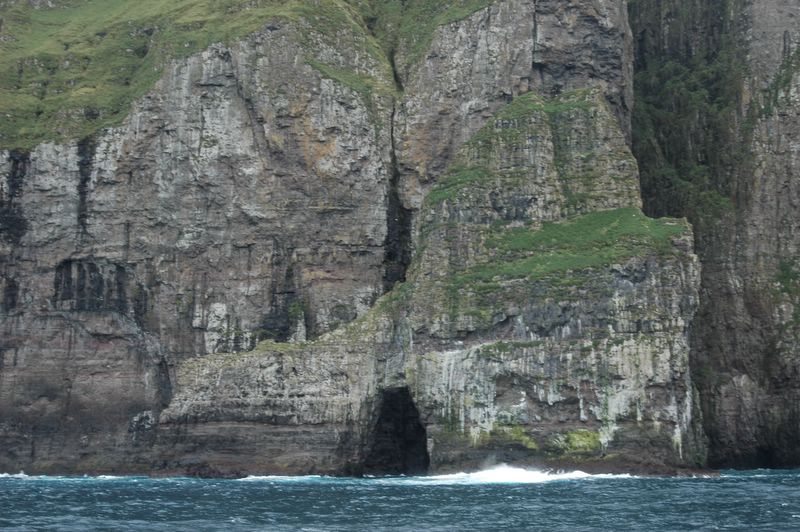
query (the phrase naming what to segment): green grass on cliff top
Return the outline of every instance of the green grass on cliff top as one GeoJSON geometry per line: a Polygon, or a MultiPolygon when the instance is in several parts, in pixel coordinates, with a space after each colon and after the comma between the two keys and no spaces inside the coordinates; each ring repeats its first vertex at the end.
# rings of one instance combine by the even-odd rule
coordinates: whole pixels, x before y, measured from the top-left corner
{"type": "Polygon", "coordinates": [[[407,65],[411,65],[417,62],[430,46],[436,28],[468,17],[474,13],[492,4],[494,0],[347,0],[362,13],[366,22],[389,56],[396,52],[405,57],[407,65]]]}
{"type": "Polygon", "coordinates": [[[230,42],[254,32],[275,18],[293,21],[303,19],[324,36],[345,28],[362,35],[368,52],[387,65],[386,52],[393,50],[397,41],[408,42],[414,49],[410,55],[419,54],[418,48],[426,48],[436,26],[460,19],[489,4],[491,0],[453,0],[442,2],[421,0],[221,0],[58,0],[56,8],[34,9],[24,1],[0,7],[0,147],[28,149],[43,141],[81,138],[118,123],[129,113],[131,102],[151,89],[169,60],[199,52],[214,42],[230,42]]]}
{"type": "Polygon", "coordinates": [[[451,282],[457,287],[491,282],[497,279],[537,279],[559,272],[582,270],[604,267],[633,257],[667,253],[672,249],[672,238],[689,230],[688,224],[684,220],[647,218],[638,208],[624,208],[612,210],[594,212],[557,223],[548,223],[538,230],[526,227],[499,228],[487,239],[487,247],[495,252],[492,260],[475,266],[454,276],[451,282]]]}
{"type": "Polygon", "coordinates": [[[196,53],[213,43],[230,41],[256,31],[272,19],[296,20],[304,18],[321,31],[361,24],[360,19],[348,5],[338,0],[319,0],[315,2],[266,0],[253,1],[232,0],[64,0],[51,9],[33,9],[25,2],[0,9],[2,21],[0,55],[0,147],[29,148],[42,141],[79,138],[121,121],[129,112],[131,102],[146,93],[160,76],[168,59],[196,53]]]}

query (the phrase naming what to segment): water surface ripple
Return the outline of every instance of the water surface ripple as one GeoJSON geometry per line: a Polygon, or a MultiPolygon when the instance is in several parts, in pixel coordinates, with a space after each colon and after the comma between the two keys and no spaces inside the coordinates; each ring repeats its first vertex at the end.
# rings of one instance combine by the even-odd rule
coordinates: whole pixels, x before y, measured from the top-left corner
{"type": "Polygon", "coordinates": [[[800,530],[800,471],[772,471],[724,472],[719,478],[653,478],[575,473],[554,474],[502,467],[478,473],[423,477],[347,479],[324,477],[254,477],[238,480],[205,480],[185,478],[153,479],[142,477],[37,477],[22,475],[0,475],[0,528],[14,530],[265,530],[276,531],[313,530],[441,530],[800,530]]]}

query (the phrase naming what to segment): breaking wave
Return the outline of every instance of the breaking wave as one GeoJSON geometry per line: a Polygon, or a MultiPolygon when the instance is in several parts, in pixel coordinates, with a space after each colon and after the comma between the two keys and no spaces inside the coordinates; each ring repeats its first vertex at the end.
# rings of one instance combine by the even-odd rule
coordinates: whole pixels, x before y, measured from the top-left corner
{"type": "Polygon", "coordinates": [[[105,475],[91,476],[87,475],[77,476],[62,476],[40,475],[28,475],[22,471],[14,474],[6,473],[0,473],[0,479],[36,480],[37,481],[84,481],[88,480],[92,481],[105,480],[135,480],[142,477],[135,477],[121,476],[105,475]]]}
{"type": "Polygon", "coordinates": [[[561,471],[549,471],[533,470],[513,467],[506,465],[501,465],[488,469],[471,473],[460,473],[441,475],[404,477],[367,477],[363,479],[345,479],[321,476],[302,476],[298,477],[282,476],[250,476],[239,480],[250,482],[258,481],[273,482],[311,483],[353,481],[373,483],[384,485],[469,485],[492,484],[535,484],[548,482],[600,478],[608,479],[613,478],[635,478],[630,475],[617,475],[603,474],[593,475],[580,471],[565,472],[561,471]]]}
{"type": "Polygon", "coordinates": [[[417,477],[417,480],[429,483],[454,484],[533,484],[556,481],[599,478],[631,478],[631,475],[613,475],[607,474],[593,475],[580,471],[565,472],[561,471],[547,471],[523,469],[505,465],[501,465],[493,468],[472,473],[461,473],[446,475],[439,475],[427,477],[417,477]]]}

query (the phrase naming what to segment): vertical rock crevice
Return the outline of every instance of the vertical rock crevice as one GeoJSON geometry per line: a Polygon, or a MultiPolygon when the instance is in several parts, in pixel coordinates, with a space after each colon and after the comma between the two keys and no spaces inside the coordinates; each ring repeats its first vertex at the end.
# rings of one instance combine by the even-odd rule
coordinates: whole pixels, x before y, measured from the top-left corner
{"type": "MultiPolygon", "coordinates": [[[[8,155],[8,162],[10,162],[10,170],[6,176],[5,186],[0,185],[0,242],[5,241],[13,245],[11,251],[16,250],[27,230],[27,223],[18,200],[22,195],[23,184],[28,172],[30,164],[30,155],[27,151],[11,150],[8,155]]],[[[0,302],[0,312],[9,313],[17,309],[20,302],[20,284],[8,267],[0,278],[0,287],[2,287],[2,298],[0,302]]],[[[13,258],[9,257],[8,266],[13,265],[13,258]]]]}
{"type": "Polygon", "coordinates": [[[260,329],[256,336],[254,341],[269,340],[280,342],[287,342],[292,339],[300,323],[303,329],[314,328],[315,323],[309,323],[304,308],[302,293],[296,278],[295,265],[292,260],[293,248],[280,245],[276,240],[275,245],[277,251],[274,260],[271,292],[270,311],[263,316],[260,329]]]}
{"type": "MultiPolygon", "coordinates": [[[[405,207],[400,194],[401,173],[396,152],[396,127],[398,114],[401,110],[398,98],[393,98],[390,120],[390,159],[389,178],[386,201],[387,221],[387,230],[385,242],[383,289],[388,293],[396,283],[405,281],[407,269],[411,261],[411,256],[413,211],[405,207]]],[[[399,0],[399,12],[393,21],[383,19],[376,11],[364,18],[365,25],[371,36],[379,42],[384,42],[384,53],[391,70],[395,93],[401,96],[404,92],[404,80],[397,63],[398,35],[398,25],[407,7],[405,0],[399,0]],[[381,31],[385,32],[384,39],[380,36],[381,31]]]]}
{"type": "Polygon", "coordinates": [[[396,49],[396,44],[393,44],[391,48],[389,49],[387,54],[390,67],[392,71],[394,84],[395,84],[395,89],[401,94],[404,90],[404,84],[397,66],[396,57],[397,54],[396,49]]]}
{"type": "Polygon", "coordinates": [[[19,303],[19,285],[15,279],[9,278],[2,278],[3,289],[2,302],[0,306],[0,311],[7,313],[16,309],[19,303]]]}
{"type": "MultiPolygon", "coordinates": [[[[390,130],[390,172],[387,195],[387,231],[385,245],[385,256],[384,261],[385,267],[383,283],[386,293],[391,290],[395,283],[405,281],[407,269],[411,261],[411,231],[413,219],[413,211],[404,206],[400,194],[400,184],[401,176],[395,150],[395,126],[398,107],[395,103],[392,112],[390,130]]],[[[396,69],[394,74],[397,80],[396,69]]]]}
{"type": "Polygon", "coordinates": [[[11,150],[8,156],[8,160],[11,164],[10,170],[6,176],[5,193],[0,189],[0,237],[14,244],[19,244],[27,229],[27,224],[17,200],[22,196],[22,187],[30,165],[30,155],[27,151],[11,150]]]}
{"type": "Polygon", "coordinates": [[[90,136],[82,139],[78,142],[77,147],[79,179],[77,188],[78,196],[77,219],[79,232],[79,236],[83,237],[88,234],[87,228],[88,216],[88,197],[91,178],[93,169],[96,146],[96,142],[94,138],[90,136]]]}

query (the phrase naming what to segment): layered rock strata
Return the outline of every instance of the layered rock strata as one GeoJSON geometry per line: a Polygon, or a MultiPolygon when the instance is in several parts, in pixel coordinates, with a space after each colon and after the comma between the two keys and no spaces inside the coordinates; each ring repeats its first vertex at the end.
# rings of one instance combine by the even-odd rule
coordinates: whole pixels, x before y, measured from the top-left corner
{"type": "Polygon", "coordinates": [[[637,44],[637,99],[635,152],[642,168],[645,211],[652,215],[688,216],[696,228],[697,251],[703,266],[700,309],[694,327],[692,342],[692,371],[700,393],[705,431],[709,439],[709,464],[719,467],[780,467],[800,464],[796,442],[800,434],[797,322],[798,294],[798,129],[798,41],[800,37],[800,8],[793,1],[731,1],[719,2],[633,2],[631,17],[637,44]]]}
{"type": "Polygon", "coordinates": [[[439,26],[422,56],[382,56],[366,23],[323,30],[302,20],[275,19],[245,39],[172,62],[151,92],[135,103],[124,124],[70,144],[43,143],[32,150],[2,152],[2,338],[0,356],[0,469],[33,472],[150,472],[231,475],[254,473],[395,473],[458,469],[502,460],[523,464],[662,471],[696,464],[699,446],[691,428],[694,402],[687,341],[697,301],[698,270],[690,228],[682,220],[650,220],[641,215],[636,162],[629,151],[632,47],[623,0],[558,2],[509,0],[474,9],[439,26]]]}

